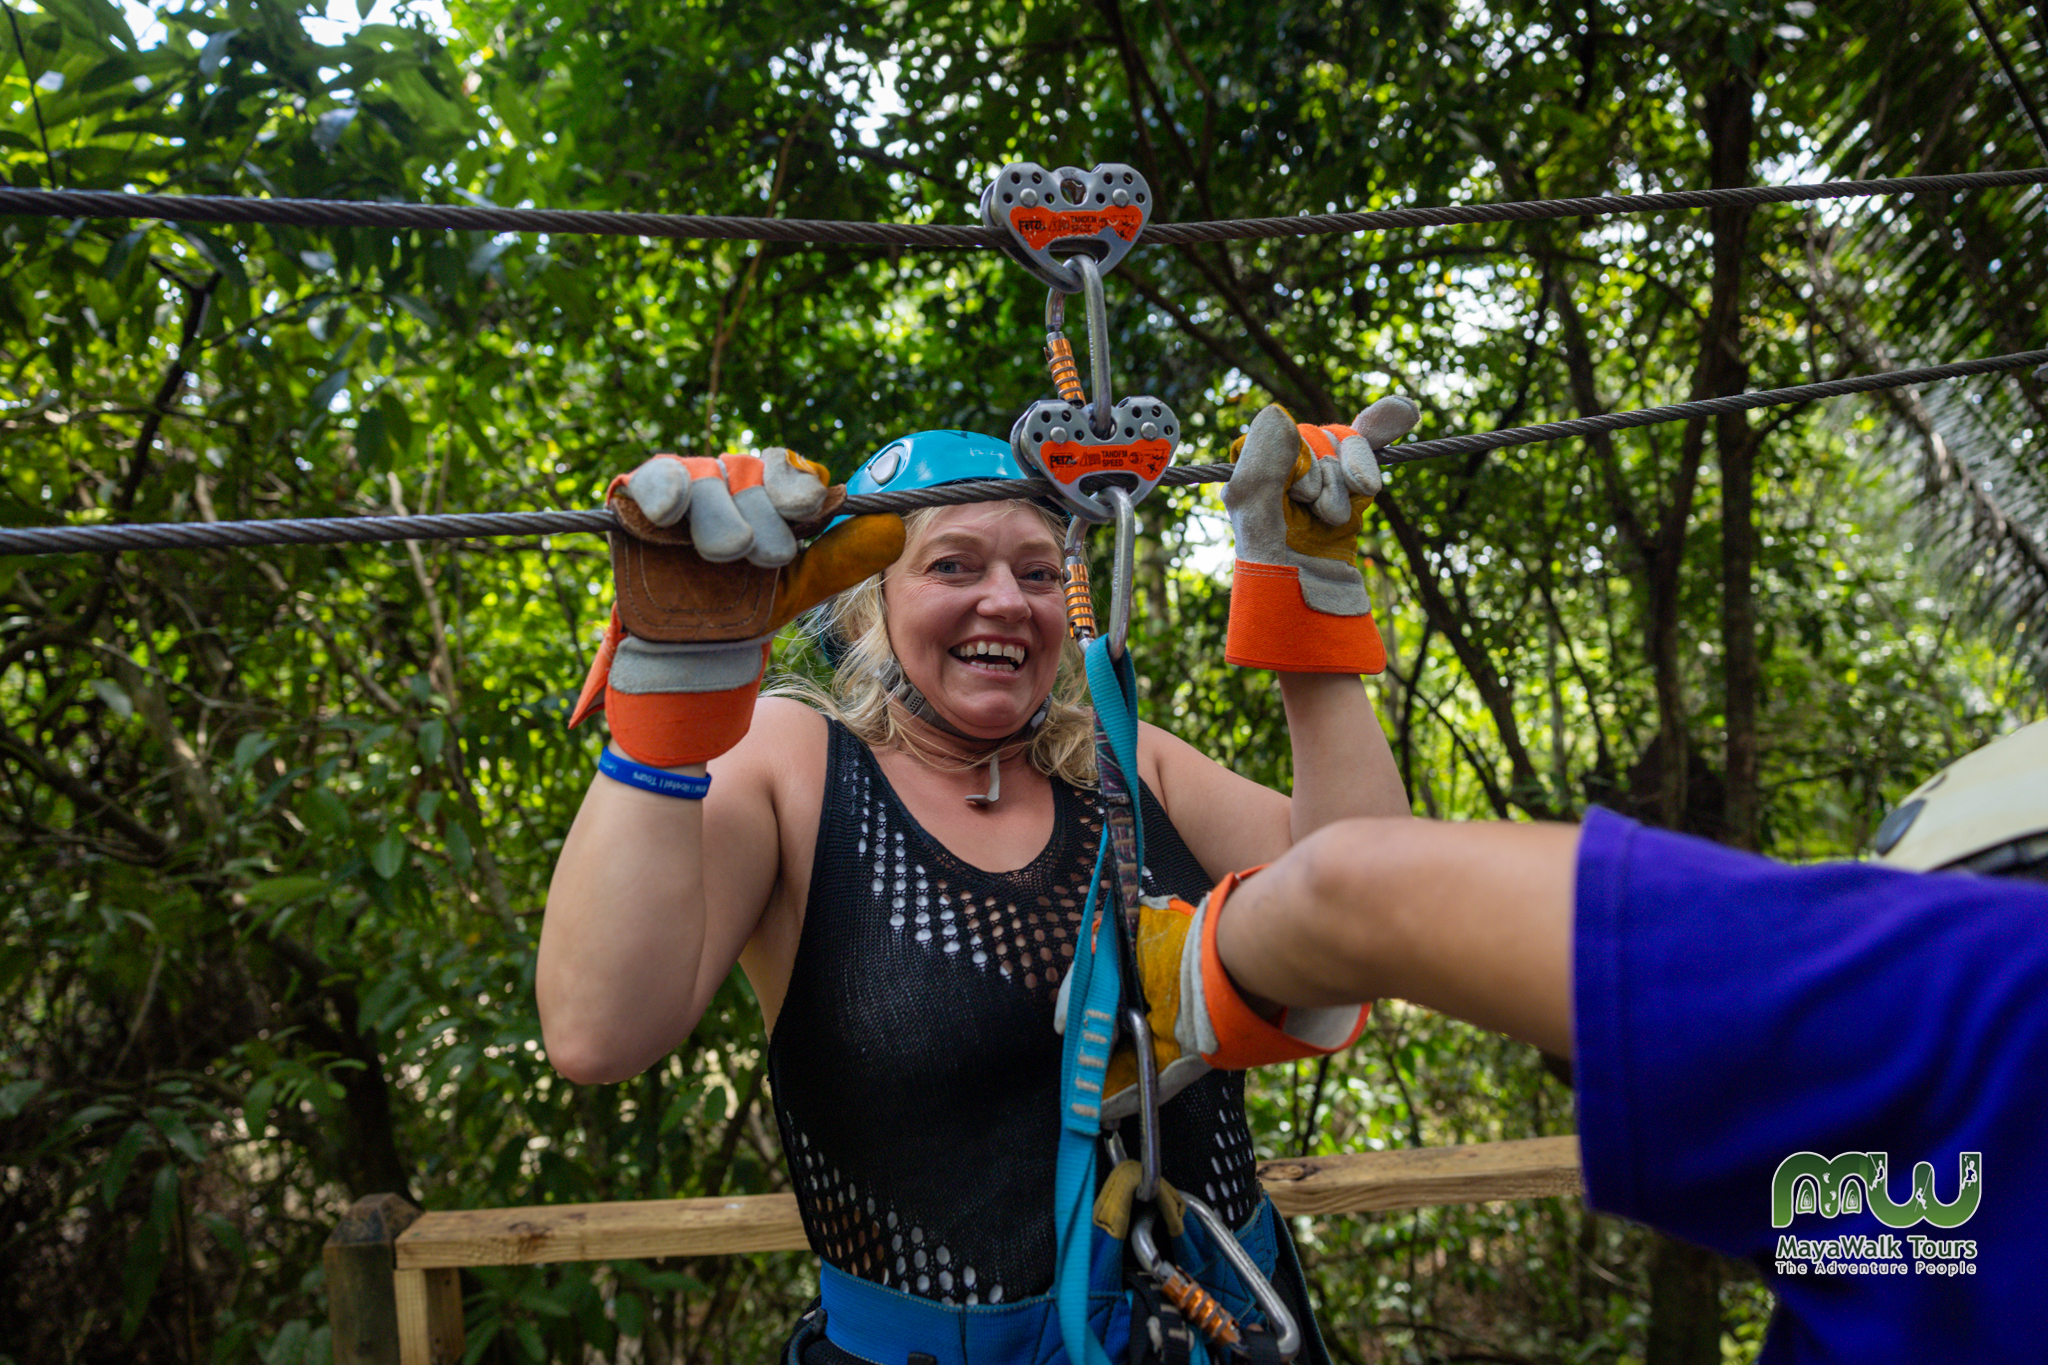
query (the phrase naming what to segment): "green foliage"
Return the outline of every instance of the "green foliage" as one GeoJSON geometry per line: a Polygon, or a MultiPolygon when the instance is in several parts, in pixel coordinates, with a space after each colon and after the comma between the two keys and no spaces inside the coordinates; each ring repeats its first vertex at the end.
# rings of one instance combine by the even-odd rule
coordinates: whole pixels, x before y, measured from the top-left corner
{"type": "MultiPolygon", "coordinates": [[[[9,795],[0,971],[0,1350],[21,1361],[318,1362],[328,1355],[318,1246],[349,1197],[392,1189],[437,1209],[773,1189],[786,1183],[764,1106],[757,1015],[737,979],[722,991],[687,1052],[618,1087],[569,1087],[546,1067],[531,1003],[533,944],[553,856],[587,780],[589,742],[561,725],[605,609],[602,547],[572,537],[523,545],[397,545],[0,561],[0,767],[9,795]]],[[[318,42],[286,0],[166,8],[143,35],[107,0],[44,0],[1,77],[0,154],[15,185],[940,222],[967,221],[982,177],[1006,159],[1139,164],[1174,220],[1703,185],[1724,172],[1706,117],[1736,89],[1757,111],[1734,178],[1961,169],[2032,157],[1957,4],[1729,7],[1031,3],[768,6],[484,0],[318,42]],[[1880,99],[1908,71],[1931,92],[1978,92],[1915,123],[1937,100],[1880,99]]],[[[609,475],[653,451],[785,442],[845,470],[896,431],[954,425],[999,432],[1042,392],[1040,286],[994,253],[15,218],[0,226],[0,510],[9,525],[592,506],[609,475]]],[[[2039,710],[2014,649],[1962,612],[1892,462],[1973,404],[1931,412],[1849,405],[1758,416],[1750,439],[1756,679],[1729,681],[1727,430],[1665,428],[1394,471],[1366,547],[1394,666],[1373,692],[1419,810],[1444,817],[1573,815],[1595,800],[1707,833],[1748,809],[1759,846],[1794,858],[1853,854],[1895,797],[1941,762],[2039,710]],[[1756,775],[1730,774],[1730,733],[1754,733],[1756,775]]],[[[1116,386],[1172,401],[1191,435],[1182,459],[1213,460],[1266,400],[1339,421],[1390,388],[1422,399],[1428,436],[1684,399],[1704,383],[1792,384],[1876,363],[2008,348],[2041,294],[2038,218],[1994,196],[1879,210],[1882,234],[1845,231],[1864,209],[1628,219],[1140,250],[1110,277],[1116,386]],[[1724,233],[1746,268],[1715,274],[1724,233]]],[[[1548,1202],[1324,1222],[1302,1232],[1340,1359],[1618,1359],[1643,1349],[1648,1272],[1642,1233],[1548,1202]]],[[[806,1257],[480,1272],[466,1278],[474,1359],[764,1359],[814,1282],[806,1257]]],[[[1352,1056],[1256,1088],[1258,1136],[1274,1156],[1570,1132],[1568,1094],[1528,1050],[1391,1006],[1352,1056]]],[[[1248,775],[1284,786],[1291,768],[1276,689],[1221,662],[1220,511],[1212,491],[1163,493],[1146,506],[1133,632],[1147,715],[1248,775]]],[[[1760,1290],[1726,1290],[1731,1351],[1754,1353],[1760,1290]]],[[[2027,601],[1986,589],[2008,630],[2039,630],[2027,601]]]]}

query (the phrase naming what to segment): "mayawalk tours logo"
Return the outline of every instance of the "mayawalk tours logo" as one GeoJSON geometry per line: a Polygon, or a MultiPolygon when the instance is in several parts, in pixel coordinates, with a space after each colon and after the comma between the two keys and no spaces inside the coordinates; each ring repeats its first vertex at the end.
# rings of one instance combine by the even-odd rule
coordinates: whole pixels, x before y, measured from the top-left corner
{"type": "MultiPolygon", "coordinates": [[[[1957,1197],[1945,1203],[1937,1196],[1933,1164],[1919,1161],[1913,1168],[1910,1193],[1902,1203],[1890,1198],[1886,1152],[1849,1152],[1830,1159],[1813,1152],[1797,1152],[1781,1161],[1772,1182],[1772,1226],[1782,1229],[1791,1226],[1796,1216],[1813,1215],[1828,1219],[1870,1212],[1885,1228],[1901,1231],[1925,1223],[1942,1232],[1958,1228],[1975,1214],[1981,1199],[1981,1152],[1960,1152],[1957,1197]]],[[[1973,1240],[1917,1234],[1812,1238],[1785,1233],[1779,1236],[1774,1254],[1780,1275],[1976,1274],[1977,1243],[1973,1240]]]]}

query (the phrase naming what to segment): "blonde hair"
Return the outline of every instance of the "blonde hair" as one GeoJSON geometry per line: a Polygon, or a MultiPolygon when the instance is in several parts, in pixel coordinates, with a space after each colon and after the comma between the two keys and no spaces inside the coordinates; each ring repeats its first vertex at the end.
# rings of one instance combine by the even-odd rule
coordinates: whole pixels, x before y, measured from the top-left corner
{"type": "MultiPolygon", "coordinates": [[[[984,760],[958,762],[937,754],[906,725],[902,705],[891,705],[891,688],[903,674],[889,641],[883,575],[877,574],[841,593],[823,608],[819,627],[845,644],[827,689],[808,676],[788,675],[767,693],[800,700],[841,723],[859,739],[877,749],[898,748],[938,767],[977,768],[984,760]]],[[[1045,720],[1030,736],[1016,741],[1036,769],[1078,788],[1092,788],[1096,782],[1093,712],[1082,700],[1085,688],[1081,654],[1070,635],[1062,634],[1060,661],[1045,720]]],[[[911,546],[943,508],[924,506],[905,515],[906,547],[911,546]]],[[[1057,514],[1027,503],[1059,538],[1065,529],[1057,514]]]]}

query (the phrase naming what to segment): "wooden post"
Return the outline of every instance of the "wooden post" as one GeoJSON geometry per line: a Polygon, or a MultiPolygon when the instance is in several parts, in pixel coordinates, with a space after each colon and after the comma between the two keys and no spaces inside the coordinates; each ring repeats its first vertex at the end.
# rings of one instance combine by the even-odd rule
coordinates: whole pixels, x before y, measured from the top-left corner
{"type": "Polygon", "coordinates": [[[399,1326],[394,1280],[393,1242],[422,1212],[398,1194],[379,1194],[357,1199],[340,1221],[324,1247],[323,1254],[334,1365],[401,1365],[399,1326]]]}
{"type": "Polygon", "coordinates": [[[465,1332],[458,1270],[451,1268],[403,1269],[395,1271],[394,1282],[400,1349],[399,1365],[460,1365],[465,1351],[465,1332]]]}

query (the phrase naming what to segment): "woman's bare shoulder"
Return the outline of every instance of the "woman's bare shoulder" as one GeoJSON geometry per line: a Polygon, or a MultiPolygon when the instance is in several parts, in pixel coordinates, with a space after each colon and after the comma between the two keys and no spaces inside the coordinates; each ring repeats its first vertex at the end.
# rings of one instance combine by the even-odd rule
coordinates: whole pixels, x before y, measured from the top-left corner
{"type": "Polygon", "coordinates": [[[801,700],[789,696],[767,695],[759,699],[756,706],[755,727],[788,733],[793,736],[816,737],[824,733],[826,719],[818,710],[801,700]]]}
{"type": "Polygon", "coordinates": [[[1148,722],[1141,721],[1138,726],[1137,745],[1140,774],[1163,800],[1165,789],[1190,773],[1216,766],[1204,754],[1174,734],[1148,722]]]}
{"type": "Polygon", "coordinates": [[[752,789],[764,797],[794,780],[809,786],[821,781],[825,760],[825,718],[818,711],[795,699],[769,696],[758,698],[751,724],[738,744],[710,764],[712,776],[752,789]]]}

